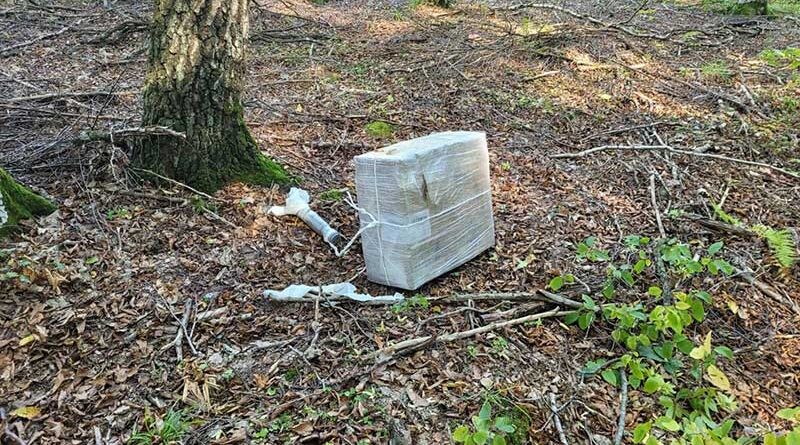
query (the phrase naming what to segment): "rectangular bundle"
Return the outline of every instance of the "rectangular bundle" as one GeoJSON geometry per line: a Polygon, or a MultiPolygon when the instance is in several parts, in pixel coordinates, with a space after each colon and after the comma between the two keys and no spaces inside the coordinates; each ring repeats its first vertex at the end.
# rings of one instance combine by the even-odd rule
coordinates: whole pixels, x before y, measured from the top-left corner
{"type": "Polygon", "coordinates": [[[355,157],[357,191],[361,226],[368,227],[362,234],[362,244],[369,281],[411,290],[459,266],[494,245],[494,230],[489,173],[489,159],[485,133],[459,131],[438,133],[402,142],[355,157]]]}

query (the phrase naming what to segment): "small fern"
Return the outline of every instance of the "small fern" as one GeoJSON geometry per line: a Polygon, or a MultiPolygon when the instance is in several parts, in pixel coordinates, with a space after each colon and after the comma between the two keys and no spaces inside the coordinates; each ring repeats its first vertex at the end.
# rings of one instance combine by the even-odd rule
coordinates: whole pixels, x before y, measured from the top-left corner
{"type": "Polygon", "coordinates": [[[761,237],[765,239],[779,265],[785,269],[789,269],[794,265],[798,258],[795,243],[791,232],[787,229],[776,230],[770,227],[763,225],[753,225],[750,229],[761,237]]]}
{"type": "Polygon", "coordinates": [[[798,256],[795,243],[791,232],[787,228],[777,230],[765,225],[758,224],[749,227],[733,216],[725,212],[721,207],[712,200],[711,204],[717,217],[724,222],[739,227],[748,229],[755,233],[760,237],[766,240],[769,247],[778,264],[785,270],[789,269],[798,261],[798,256]]]}

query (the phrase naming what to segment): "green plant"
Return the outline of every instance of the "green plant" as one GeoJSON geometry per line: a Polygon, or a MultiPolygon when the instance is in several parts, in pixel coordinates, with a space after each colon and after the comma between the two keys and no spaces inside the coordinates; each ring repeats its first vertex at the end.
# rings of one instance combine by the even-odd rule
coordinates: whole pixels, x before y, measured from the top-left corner
{"type": "Polygon", "coordinates": [[[733,77],[733,73],[728,66],[724,61],[713,61],[705,64],[701,66],[700,71],[703,76],[708,78],[726,81],[733,77]]]}
{"type": "Polygon", "coordinates": [[[318,195],[318,199],[323,201],[336,202],[343,200],[344,193],[348,189],[330,189],[323,192],[318,195]]]}
{"type": "Polygon", "coordinates": [[[577,250],[576,259],[580,260],[588,260],[592,262],[610,261],[609,253],[605,250],[598,249],[594,246],[598,243],[596,237],[589,237],[577,245],[577,250]]]}
{"type": "Polygon", "coordinates": [[[395,313],[403,313],[413,309],[428,309],[430,306],[430,302],[427,297],[422,294],[415,294],[414,296],[407,298],[396,304],[392,306],[392,311],[395,313]]]}
{"type": "Polygon", "coordinates": [[[764,438],[764,445],[796,445],[800,444],[800,406],[782,409],[776,414],[778,418],[788,421],[792,424],[792,430],[788,431],[783,434],[768,433],[764,438]]]}
{"type": "Polygon", "coordinates": [[[766,241],[778,265],[785,271],[791,268],[798,260],[797,249],[795,242],[791,233],[788,229],[775,229],[765,225],[759,224],[748,226],[738,219],[728,214],[717,204],[712,201],[711,204],[717,217],[724,222],[732,225],[750,230],[766,241]]]}
{"type": "Polygon", "coordinates": [[[706,318],[706,308],[712,304],[712,297],[707,291],[674,289],[669,304],[661,299],[663,291],[659,285],[647,282],[644,273],[652,256],[657,254],[669,269],[665,272],[675,278],[676,284],[696,282],[687,278],[706,273],[710,277],[733,273],[733,267],[718,255],[724,246],[720,241],[694,251],[686,244],[675,240],[651,245],[650,238],[632,235],[625,238],[624,261],[621,265],[609,265],[609,282],[624,282],[632,292],[643,292],[649,300],[626,303],[613,302],[599,305],[588,295],[583,295],[583,306],[576,312],[566,316],[565,323],[577,323],[584,330],[601,320],[612,328],[610,338],[624,350],[612,361],[603,358],[589,361],[581,371],[586,375],[597,374],[610,385],[619,386],[625,380],[630,387],[654,398],[662,411],[655,417],[636,426],[633,432],[633,442],[651,445],[666,443],[678,445],[699,444],[735,444],[730,435],[733,421],[725,419],[726,414],[737,409],[735,399],[729,394],[730,382],[718,363],[720,359],[732,360],[733,354],[729,347],[712,345],[712,332],[707,332],[699,344],[692,341],[691,335],[706,318]]]}
{"type": "Polygon", "coordinates": [[[749,228],[765,240],[775,259],[782,269],[787,270],[795,264],[798,258],[795,242],[791,232],[787,229],[783,229],[777,230],[764,225],[756,224],[749,228]]]}
{"type": "Polygon", "coordinates": [[[768,49],[763,51],[759,54],[759,58],[764,61],[772,67],[792,70],[796,70],[800,69],[800,48],[788,47],[784,49],[768,49]]]}
{"type": "Polygon", "coordinates": [[[486,400],[483,404],[477,416],[472,416],[472,425],[463,424],[459,426],[453,431],[452,438],[457,443],[462,443],[466,445],[483,445],[487,444],[496,445],[505,445],[508,443],[506,439],[508,435],[516,431],[516,427],[512,422],[510,418],[504,416],[492,417],[492,404],[486,400]]]}
{"type": "Polygon", "coordinates": [[[508,348],[508,341],[504,338],[500,336],[496,336],[492,341],[491,345],[494,352],[498,355],[503,355],[508,348]]]}
{"type": "Polygon", "coordinates": [[[572,284],[576,281],[574,275],[570,274],[565,274],[563,275],[559,275],[551,279],[547,286],[554,291],[558,291],[566,284],[572,284]]]}
{"type": "Polygon", "coordinates": [[[392,136],[394,130],[394,126],[386,122],[382,121],[373,121],[366,125],[365,130],[368,135],[372,137],[383,139],[392,136]]]}
{"type": "Polygon", "coordinates": [[[163,419],[158,419],[146,413],[144,420],[144,430],[139,432],[134,431],[127,443],[130,445],[143,445],[160,444],[167,445],[179,443],[182,437],[187,433],[190,428],[190,423],[185,421],[181,412],[170,410],[163,419]]]}
{"type": "Polygon", "coordinates": [[[118,207],[107,211],[106,213],[106,217],[108,220],[123,219],[131,219],[131,214],[127,208],[122,207],[118,207]]]}

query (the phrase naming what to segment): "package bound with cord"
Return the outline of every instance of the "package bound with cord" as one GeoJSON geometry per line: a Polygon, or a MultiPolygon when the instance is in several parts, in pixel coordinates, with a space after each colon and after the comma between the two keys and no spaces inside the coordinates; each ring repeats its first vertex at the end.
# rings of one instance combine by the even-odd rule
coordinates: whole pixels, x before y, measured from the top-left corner
{"type": "Polygon", "coordinates": [[[488,149],[485,133],[459,131],[438,133],[402,142],[355,157],[357,194],[362,234],[362,247],[369,281],[412,290],[470,260],[494,245],[494,226],[492,212],[488,149]]]}

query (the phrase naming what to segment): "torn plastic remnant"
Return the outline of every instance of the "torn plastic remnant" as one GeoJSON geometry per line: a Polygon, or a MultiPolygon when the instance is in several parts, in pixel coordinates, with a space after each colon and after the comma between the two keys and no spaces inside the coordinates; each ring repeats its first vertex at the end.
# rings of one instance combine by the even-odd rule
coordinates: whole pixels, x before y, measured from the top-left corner
{"type": "Polygon", "coordinates": [[[277,216],[294,215],[298,217],[302,220],[317,233],[322,236],[325,241],[332,244],[341,239],[341,235],[334,229],[319,215],[309,207],[310,198],[308,192],[302,189],[292,187],[287,197],[285,206],[273,206],[268,210],[268,214],[277,216]]]}
{"type": "Polygon", "coordinates": [[[322,299],[340,300],[344,298],[368,304],[390,304],[403,301],[405,297],[398,292],[393,295],[375,296],[357,293],[354,285],[349,282],[343,282],[322,286],[312,286],[297,284],[293,284],[280,291],[271,289],[264,291],[264,296],[275,301],[298,302],[307,301],[322,297],[322,299]]]}

